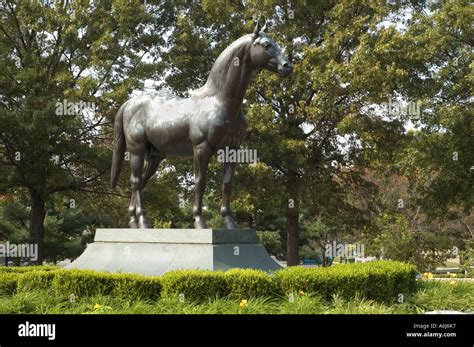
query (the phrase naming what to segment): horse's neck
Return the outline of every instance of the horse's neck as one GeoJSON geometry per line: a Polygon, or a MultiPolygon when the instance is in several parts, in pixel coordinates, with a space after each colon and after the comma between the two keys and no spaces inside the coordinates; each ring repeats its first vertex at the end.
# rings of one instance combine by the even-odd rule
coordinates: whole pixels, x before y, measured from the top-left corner
{"type": "Polygon", "coordinates": [[[232,120],[236,120],[240,113],[240,109],[249,81],[252,70],[249,54],[245,49],[237,53],[230,61],[226,74],[222,76],[225,80],[221,89],[217,91],[216,96],[219,101],[223,103],[227,111],[227,116],[232,120]]]}

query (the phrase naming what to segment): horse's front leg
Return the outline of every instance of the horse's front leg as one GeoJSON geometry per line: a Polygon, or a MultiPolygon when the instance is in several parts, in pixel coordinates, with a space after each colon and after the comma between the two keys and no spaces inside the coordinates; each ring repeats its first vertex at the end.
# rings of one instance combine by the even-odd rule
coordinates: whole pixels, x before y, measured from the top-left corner
{"type": "Polygon", "coordinates": [[[195,197],[193,207],[193,212],[194,222],[195,228],[199,229],[203,229],[208,228],[202,216],[202,203],[206,182],[206,177],[209,160],[211,155],[211,151],[208,144],[205,142],[201,143],[201,144],[194,146],[193,151],[194,169],[195,191],[195,197]]]}
{"type": "Polygon", "coordinates": [[[231,214],[230,205],[230,198],[232,186],[232,181],[235,171],[236,163],[226,162],[224,165],[224,172],[222,190],[222,202],[220,210],[221,215],[224,219],[225,225],[227,229],[238,229],[238,226],[233,218],[231,214]]]}
{"type": "Polygon", "coordinates": [[[130,220],[129,221],[129,227],[132,228],[138,228],[138,221],[135,212],[135,202],[134,191],[132,190],[130,203],[129,206],[128,212],[130,220]]]}

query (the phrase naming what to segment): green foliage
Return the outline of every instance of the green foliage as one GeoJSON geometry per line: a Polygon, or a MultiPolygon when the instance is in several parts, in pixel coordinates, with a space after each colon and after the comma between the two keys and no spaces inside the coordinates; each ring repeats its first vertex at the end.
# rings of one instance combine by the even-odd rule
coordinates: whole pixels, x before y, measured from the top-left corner
{"type": "Polygon", "coordinates": [[[75,297],[79,297],[97,295],[111,295],[114,288],[114,275],[88,270],[69,270],[60,272],[52,281],[52,287],[55,294],[67,299],[72,295],[75,297]]]}
{"type": "MultiPolygon", "coordinates": [[[[69,200],[64,196],[57,194],[48,205],[48,214],[45,218],[44,222],[45,232],[45,242],[43,260],[50,262],[56,262],[64,259],[77,257],[83,252],[87,238],[83,233],[96,218],[88,210],[78,206],[74,208],[69,208],[69,200]]],[[[30,220],[28,208],[25,199],[24,194],[18,194],[8,200],[11,201],[0,202],[0,240],[2,237],[13,243],[25,243],[29,242],[28,235],[30,228],[30,220]]],[[[84,197],[80,197],[76,195],[74,200],[77,205],[84,205],[87,201],[84,197]]]]}
{"type": "Polygon", "coordinates": [[[64,270],[56,273],[52,283],[52,287],[55,293],[64,298],[69,298],[72,294],[76,298],[86,297],[97,295],[112,295],[119,298],[139,300],[140,299],[149,299],[154,300],[160,296],[161,288],[161,282],[160,278],[151,276],[144,276],[133,274],[118,274],[99,272],[87,270],[64,270]]]}
{"type": "Polygon", "coordinates": [[[161,280],[159,277],[151,276],[144,276],[133,274],[120,274],[112,276],[114,285],[113,292],[114,297],[133,300],[138,300],[142,299],[147,300],[155,300],[160,297],[161,289],[161,280]]]}
{"type": "Polygon", "coordinates": [[[44,265],[40,266],[11,266],[7,267],[3,266],[0,266],[0,274],[5,273],[23,273],[39,271],[49,271],[58,270],[59,268],[60,267],[49,265],[44,265]]]}
{"type": "Polygon", "coordinates": [[[167,273],[162,276],[163,290],[163,296],[170,297],[178,297],[184,294],[184,300],[201,301],[210,298],[230,296],[230,297],[242,299],[253,297],[273,297],[279,294],[276,284],[268,274],[262,271],[247,269],[233,269],[225,272],[218,271],[184,270],[175,271],[167,273]]]}
{"type": "Polygon", "coordinates": [[[52,285],[53,279],[60,274],[64,270],[54,270],[46,270],[30,271],[22,273],[22,275],[18,277],[18,282],[17,291],[28,291],[35,290],[50,289],[52,285]]]}
{"type": "Polygon", "coordinates": [[[13,286],[16,291],[25,291],[51,289],[58,295],[64,298],[69,298],[72,294],[76,297],[87,296],[87,297],[100,294],[107,295],[113,295],[120,298],[137,300],[142,299],[148,299],[155,300],[160,296],[161,288],[160,278],[152,276],[144,276],[133,274],[116,274],[83,270],[65,270],[50,266],[39,266],[35,267],[8,267],[9,271],[0,271],[0,279],[9,289],[14,278],[18,285],[13,286]]]}
{"type": "Polygon", "coordinates": [[[461,266],[461,269],[466,272],[469,276],[474,276],[474,240],[467,240],[466,242],[465,249],[462,253],[461,255],[463,262],[461,266]]]}
{"type": "MultiPolygon", "coordinates": [[[[416,252],[418,246],[415,238],[409,227],[409,224],[406,218],[402,215],[391,216],[385,215],[379,218],[381,233],[374,238],[371,242],[371,245],[376,251],[377,256],[400,261],[422,264],[417,260],[422,256],[416,252]]],[[[424,269],[424,266],[419,266],[423,269],[424,269]]]]}
{"type": "Polygon", "coordinates": [[[0,202],[0,239],[7,240],[13,243],[20,243],[25,241],[27,233],[26,227],[28,224],[30,216],[21,198],[14,199],[10,198],[0,202]]]}
{"type": "Polygon", "coordinates": [[[440,218],[432,219],[420,206],[415,204],[407,179],[398,175],[393,175],[388,178],[372,177],[371,180],[381,188],[377,198],[379,215],[374,215],[371,228],[366,228],[362,235],[363,242],[366,246],[366,254],[378,258],[396,260],[415,264],[420,272],[430,271],[444,264],[448,258],[457,257],[453,251],[455,246],[462,250],[466,245],[463,239],[469,236],[468,226],[472,222],[473,214],[466,214],[459,209],[455,210],[444,220],[440,218]]]}
{"type": "Polygon", "coordinates": [[[462,281],[455,281],[453,286],[449,281],[434,281],[430,281],[422,282],[418,291],[413,296],[408,297],[407,304],[413,306],[421,313],[426,311],[439,310],[456,310],[464,312],[474,312],[474,285],[472,282],[462,281]]]}
{"type": "Polygon", "coordinates": [[[297,267],[287,268],[276,272],[275,279],[282,291],[289,293],[302,291],[305,293],[316,293],[326,298],[328,298],[337,293],[346,298],[354,297],[358,293],[370,299],[390,302],[397,299],[398,294],[405,294],[412,293],[415,289],[417,271],[414,266],[397,262],[380,261],[357,264],[343,264],[330,267],[318,268],[309,268],[297,267]]]}
{"type": "Polygon", "coordinates": [[[274,297],[278,295],[279,291],[277,286],[270,275],[260,270],[242,269],[232,269],[225,272],[226,283],[231,297],[242,299],[258,297],[274,297]]]}
{"type": "Polygon", "coordinates": [[[0,192],[10,194],[26,194],[31,197],[25,204],[35,217],[29,227],[30,239],[39,244],[39,263],[43,260],[42,238],[46,214],[54,219],[44,232],[46,248],[52,258],[76,255],[80,245],[66,242],[78,237],[76,227],[71,229],[53,217],[54,213],[45,214],[55,195],[63,194],[65,198],[78,200],[83,191],[93,192],[93,195],[107,194],[105,174],[109,169],[111,151],[106,134],[110,129],[110,121],[119,106],[134,89],[143,85],[142,79],[163,71],[163,66],[155,62],[164,43],[163,34],[169,27],[166,10],[156,17],[152,11],[161,11],[159,5],[147,5],[135,0],[131,1],[68,2],[63,3],[32,1],[8,1],[0,6],[2,21],[0,35],[0,121],[3,127],[0,136],[0,192]],[[63,102],[76,103],[80,102],[93,103],[93,108],[66,114],[58,108],[63,102]],[[148,63],[142,61],[144,51],[151,58],[148,63]],[[60,223],[64,228],[55,228],[60,223]]]}
{"type": "MultiPolygon", "coordinates": [[[[82,207],[69,208],[69,199],[65,204],[63,196],[56,196],[60,199],[52,199],[55,203],[50,209],[45,221],[45,234],[44,258],[46,261],[54,263],[64,259],[73,259],[79,256],[84,250],[86,246],[86,242],[90,241],[90,235],[84,232],[88,227],[96,218],[88,211],[82,207]]],[[[86,203],[86,198],[75,196],[75,203],[81,205],[86,203]]]]}
{"type": "Polygon", "coordinates": [[[262,297],[277,298],[286,293],[303,291],[304,293],[321,295],[324,299],[338,293],[347,298],[359,294],[370,299],[389,301],[396,299],[398,294],[407,294],[414,291],[416,271],[412,265],[389,261],[377,261],[375,262],[339,265],[327,268],[313,268],[293,267],[277,271],[273,276],[259,270],[245,269],[232,269],[227,271],[181,270],[169,272],[159,277],[130,274],[118,274],[85,270],[68,270],[43,267],[43,270],[33,271],[36,267],[28,267],[29,271],[5,273],[0,274],[18,280],[18,291],[24,291],[51,288],[55,294],[63,298],[68,298],[72,295],[77,298],[99,295],[111,295],[126,299],[148,299],[155,300],[161,296],[183,300],[201,301],[218,297],[227,297],[241,299],[262,297]]]}
{"type": "Polygon", "coordinates": [[[282,239],[278,231],[257,231],[257,236],[260,244],[262,244],[265,248],[271,255],[280,256],[285,254],[285,248],[282,244],[282,239]]]}
{"type": "Polygon", "coordinates": [[[38,290],[17,292],[12,295],[0,295],[0,314],[23,314],[27,313],[36,314],[421,314],[427,311],[442,309],[458,310],[464,312],[474,311],[474,284],[460,281],[456,287],[444,282],[432,281],[420,283],[418,292],[405,296],[404,303],[382,303],[358,296],[347,299],[338,295],[334,295],[328,300],[312,294],[296,295],[291,301],[286,298],[250,298],[244,308],[240,304],[242,299],[226,298],[210,299],[198,302],[182,301],[177,298],[170,298],[162,297],[156,301],[123,299],[115,296],[102,296],[98,295],[79,298],[75,301],[64,300],[58,296],[52,295],[50,291],[38,290]]]}
{"type": "Polygon", "coordinates": [[[0,313],[134,313],[138,314],[217,313],[248,314],[256,313],[295,314],[333,313],[337,314],[352,313],[422,313],[426,311],[445,309],[468,311],[474,310],[474,285],[470,282],[454,278],[449,281],[415,281],[416,272],[413,266],[397,262],[379,261],[370,263],[339,265],[328,268],[309,268],[295,267],[277,271],[274,276],[259,271],[238,269],[222,272],[198,271],[175,271],[159,277],[124,274],[115,274],[82,270],[47,270],[0,273],[0,313]],[[398,302],[399,294],[403,294],[403,302],[398,302]],[[292,294],[291,301],[283,293],[292,294]]]}
{"type": "Polygon", "coordinates": [[[229,294],[225,273],[220,271],[190,270],[179,270],[166,273],[161,277],[162,283],[162,295],[166,297],[175,297],[184,296],[184,300],[201,301],[209,298],[222,297],[229,294]]]}
{"type": "Polygon", "coordinates": [[[16,273],[0,273],[0,296],[5,295],[10,295],[14,293],[16,291],[17,287],[17,282],[20,276],[20,274],[16,273]]]}
{"type": "MultiPolygon", "coordinates": [[[[269,35],[282,46],[294,64],[294,72],[287,80],[265,71],[258,74],[248,90],[243,110],[249,122],[245,146],[258,150],[259,162],[251,166],[239,165],[235,179],[232,208],[239,224],[263,230],[259,238],[271,253],[282,258],[289,234],[304,256],[316,256],[333,240],[355,239],[367,230],[366,243],[372,253],[396,260],[411,262],[423,271],[443,262],[454,245],[463,250],[465,240],[472,239],[473,131],[472,102],[472,27],[473,9],[468,0],[454,1],[303,1],[291,2],[292,16],[288,14],[288,2],[276,0],[225,1],[217,6],[214,1],[106,1],[96,2],[66,2],[63,7],[39,1],[7,1],[3,7],[0,35],[0,188],[0,239],[22,242],[42,230],[29,225],[33,197],[45,202],[45,230],[45,258],[52,261],[76,256],[85,245],[84,230],[126,224],[128,168],[124,168],[116,197],[106,189],[110,158],[110,125],[117,106],[147,79],[183,95],[203,84],[216,57],[236,38],[251,31],[254,23],[250,19],[258,13],[269,20],[269,35]],[[55,103],[62,100],[95,102],[96,112],[66,116],[55,113],[55,103]],[[399,99],[421,103],[421,114],[393,115],[379,109],[380,104],[399,99]],[[400,190],[396,182],[389,182],[392,192],[381,192],[387,182],[374,182],[369,176],[375,172],[387,178],[403,176],[409,184],[403,189],[404,211],[394,211],[400,190]],[[75,198],[79,207],[74,211],[64,209],[62,202],[75,198]],[[449,228],[426,217],[459,222],[449,228]],[[287,207],[290,198],[295,200],[294,210],[287,207]],[[294,217],[291,230],[287,219],[290,215],[294,217]],[[14,160],[17,152],[21,154],[21,160],[14,160]]],[[[165,160],[159,181],[150,180],[144,198],[152,225],[159,227],[192,227],[191,209],[192,193],[192,161],[165,160]],[[185,207],[178,205],[182,197],[185,207]]],[[[223,223],[219,213],[222,167],[211,161],[205,203],[210,208],[204,213],[211,227],[223,223]]]]}

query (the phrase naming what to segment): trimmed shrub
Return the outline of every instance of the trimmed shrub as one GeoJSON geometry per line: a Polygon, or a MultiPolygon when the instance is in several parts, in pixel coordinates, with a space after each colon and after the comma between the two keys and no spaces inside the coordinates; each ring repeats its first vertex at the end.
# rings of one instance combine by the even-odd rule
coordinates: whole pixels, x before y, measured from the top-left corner
{"type": "Polygon", "coordinates": [[[18,286],[17,290],[18,292],[22,291],[26,291],[40,289],[50,289],[52,285],[53,280],[55,276],[65,271],[63,270],[57,270],[53,271],[31,271],[19,274],[18,281],[18,286]]]}
{"type": "Polygon", "coordinates": [[[52,281],[52,287],[56,295],[58,295],[64,298],[74,295],[79,298],[81,297],[97,295],[111,295],[114,288],[114,275],[108,273],[98,272],[90,270],[64,270],[57,274],[52,281]]]}
{"type": "Polygon", "coordinates": [[[160,277],[150,276],[145,276],[133,274],[115,274],[111,275],[114,283],[113,294],[114,295],[120,298],[129,299],[148,299],[155,300],[160,297],[162,285],[160,277]]]}
{"type": "Polygon", "coordinates": [[[250,269],[232,269],[225,272],[226,282],[231,297],[241,299],[252,297],[272,297],[278,295],[278,287],[270,275],[263,271],[250,269]]]}
{"type": "Polygon", "coordinates": [[[184,295],[184,300],[201,301],[211,298],[222,297],[229,294],[225,273],[221,271],[195,270],[179,270],[175,271],[169,272],[161,276],[162,286],[162,295],[165,297],[174,297],[184,295]]]}
{"type": "Polygon", "coordinates": [[[398,263],[397,270],[393,269],[394,291],[398,296],[398,293],[411,293],[417,291],[417,286],[416,277],[418,273],[414,265],[403,263],[398,263]]]}
{"type": "Polygon", "coordinates": [[[110,295],[125,299],[155,299],[159,298],[161,290],[161,281],[159,277],[151,276],[145,276],[134,274],[119,274],[103,272],[98,272],[90,270],[61,270],[53,272],[51,285],[55,293],[60,296],[66,298],[72,294],[78,297],[83,297],[97,295],[110,295]]]}
{"type": "Polygon", "coordinates": [[[230,296],[231,298],[244,299],[252,297],[276,297],[293,292],[315,293],[329,299],[337,293],[346,298],[351,298],[358,293],[367,298],[379,301],[392,301],[397,299],[399,294],[408,294],[416,290],[416,269],[413,265],[392,261],[376,261],[366,263],[342,264],[324,268],[291,267],[277,271],[273,276],[259,270],[243,269],[233,269],[228,271],[186,270],[173,271],[158,277],[133,274],[118,274],[85,270],[66,270],[53,267],[10,267],[8,271],[0,272],[0,295],[9,294],[16,292],[51,288],[54,294],[64,298],[69,298],[71,294],[80,297],[99,295],[110,295],[126,299],[148,299],[155,300],[161,296],[172,297],[183,295],[185,300],[200,301],[218,297],[230,296]],[[20,269],[20,272],[9,271],[20,269]]]}
{"type": "Polygon", "coordinates": [[[16,291],[17,287],[17,283],[18,279],[21,275],[16,273],[0,273],[0,296],[5,295],[10,295],[14,293],[16,291]]]}
{"type": "Polygon", "coordinates": [[[396,300],[399,294],[407,294],[413,292],[416,287],[416,276],[417,272],[415,266],[399,262],[391,261],[374,261],[374,262],[351,264],[342,264],[324,268],[313,268],[293,267],[277,271],[275,274],[275,279],[282,292],[286,293],[303,291],[309,293],[316,293],[328,299],[334,294],[337,293],[346,298],[351,298],[358,292],[367,298],[382,301],[391,301],[396,300]]]}
{"type": "Polygon", "coordinates": [[[34,271],[49,271],[61,269],[57,266],[51,265],[42,265],[40,266],[0,266],[0,274],[3,273],[24,273],[34,271]]]}

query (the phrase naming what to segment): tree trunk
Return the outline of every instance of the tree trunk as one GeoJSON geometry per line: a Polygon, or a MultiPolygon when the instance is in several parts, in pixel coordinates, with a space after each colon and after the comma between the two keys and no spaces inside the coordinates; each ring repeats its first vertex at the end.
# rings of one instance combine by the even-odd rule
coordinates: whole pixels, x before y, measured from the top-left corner
{"type": "Polygon", "coordinates": [[[39,192],[35,190],[31,190],[30,193],[31,200],[30,223],[29,242],[32,244],[37,244],[38,250],[38,257],[36,261],[33,262],[40,266],[43,262],[44,252],[43,254],[44,238],[44,222],[46,213],[45,208],[45,203],[44,198],[39,192]]]}
{"type": "Polygon", "coordinates": [[[298,222],[299,212],[298,205],[296,199],[295,200],[294,207],[288,207],[287,212],[287,266],[294,266],[299,265],[299,220],[298,222]]]}
{"type": "Polygon", "coordinates": [[[320,246],[322,250],[322,266],[324,267],[328,266],[327,265],[326,248],[322,246],[320,246]]]}

